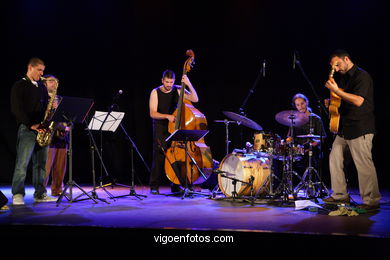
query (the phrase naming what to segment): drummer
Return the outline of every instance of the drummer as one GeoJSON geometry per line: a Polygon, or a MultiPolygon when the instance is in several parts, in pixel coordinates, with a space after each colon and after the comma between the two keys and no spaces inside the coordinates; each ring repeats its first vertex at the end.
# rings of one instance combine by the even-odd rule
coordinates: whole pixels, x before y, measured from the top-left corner
{"type": "Polygon", "coordinates": [[[290,133],[291,129],[289,130],[288,137],[286,140],[288,142],[292,142],[297,145],[303,145],[307,151],[310,142],[313,147],[320,145],[320,139],[308,138],[297,138],[297,136],[304,135],[313,135],[322,136],[322,140],[326,139],[326,135],[322,120],[318,115],[314,114],[309,106],[309,101],[307,97],[300,93],[298,93],[293,96],[292,101],[292,105],[296,110],[309,116],[308,122],[298,127],[297,126],[293,127],[293,137],[290,133]]]}

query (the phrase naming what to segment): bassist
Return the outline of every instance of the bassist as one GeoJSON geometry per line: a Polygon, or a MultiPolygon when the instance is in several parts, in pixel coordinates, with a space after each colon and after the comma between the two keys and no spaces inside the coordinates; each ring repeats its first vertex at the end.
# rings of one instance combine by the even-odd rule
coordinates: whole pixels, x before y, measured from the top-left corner
{"type": "MultiPolygon", "coordinates": [[[[175,122],[175,118],[172,114],[177,106],[181,89],[181,85],[175,85],[175,73],[170,70],[163,71],[162,80],[162,85],[152,90],[149,101],[150,116],[153,120],[153,160],[149,185],[150,183],[151,194],[159,194],[160,179],[164,173],[164,165],[165,155],[161,148],[166,149],[170,146],[164,141],[169,137],[168,126],[168,122],[175,122]]],[[[189,91],[185,90],[184,98],[192,102],[198,102],[198,96],[187,75],[183,75],[182,81],[189,89],[189,91]]],[[[178,188],[172,184],[172,192],[176,192],[178,188]]]]}

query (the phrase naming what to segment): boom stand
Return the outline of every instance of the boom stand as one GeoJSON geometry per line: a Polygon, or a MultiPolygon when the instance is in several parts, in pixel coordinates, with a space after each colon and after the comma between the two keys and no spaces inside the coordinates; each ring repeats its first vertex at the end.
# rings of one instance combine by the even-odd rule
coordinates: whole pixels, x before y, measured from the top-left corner
{"type": "Polygon", "coordinates": [[[144,160],[137,147],[121,123],[120,122],[120,126],[126,136],[130,142],[131,144],[131,183],[130,190],[129,194],[117,196],[114,198],[118,198],[128,196],[134,196],[139,199],[142,200],[142,197],[148,197],[145,195],[137,194],[135,190],[135,184],[134,180],[135,176],[134,163],[134,155],[133,157],[134,150],[134,148],[143,162],[148,171],[150,172],[150,169],[144,160]]]}
{"type": "Polygon", "coordinates": [[[68,168],[69,172],[69,179],[57,201],[56,204],[58,207],[63,197],[65,197],[70,203],[78,201],[73,198],[73,186],[77,187],[78,189],[90,199],[97,203],[97,201],[92,197],[77,184],[73,179],[73,131],[74,123],[80,123],[84,122],[87,115],[93,104],[93,100],[89,99],[73,97],[66,97],[64,96],[61,102],[57,108],[52,120],[56,122],[63,122],[65,119],[70,127],[69,136],[68,163],[69,162],[68,168]],[[65,194],[69,187],[69,195],[65,194]]]}
{"type": "MultiPolygon", "coordinates": [[[[180,183],[185,189],[182,195],[183,200],[186,196],[193,197],[192,194],[196,194],[208,196],[210,195],[202,193],[198,192],[195,192],[189,189],[188,186],[188,174],[187,176],[188,168],[188,158],[190,158],[192,163],[196,166],[199,171],[204,178],[204,180],[208,178],[205,176],[196,162],[188,152],[187,142],[192,141],[197,141],[204,137],[208,132],[207,130],[176,130],[164,141],[168,142],[169,140],[174,141],[184,142],[185,152],[186,156],[185,157],[185,171],[184,175],[185,175],[184,179],[185,179],[184,183],[180,183]]],[[[191,174],[190,178],[192,181],[192,175],[193,171],[191,166],[191,174]]],[[[178,174],[182,174],[180,173],[175,173],[178,174]]]]}
{"type": "MultiPolygon", "coordinates": [[[[245,107],[251,95],[254,93],[257,86],[261,78],[261,77],[265,78],[265,70],[266,60],[264,59],[262,63],[262,66],[256,79],[251,88],[248,92],[246,97],[245,98],[238,111],[240,115],[245,116],[246,116],[245,109],[245,107]]],[[[240,132],[240,143],[243,143],[243,130],[241,127],[240,132]]]]}
{"type": "Polygon", "coordinates": [[[250,186],[250,200],[252,205],[254,205],[254,199],[255,201],[254,193],[254,189],[253,184],[255,179],[251,174],[249,181],[250,182],[246,182],[233,177],[227,176],[230,175],[234,175],[234,174],[224,171],[219,170],[215,170],[214,173],[219,174],[221,177],[232,180],[233,189],[231,197],[227,197],[228,199],[232,198],[234,202],[237,197],[238,199],[237,187],[236,189],[237,183],[238,182],[239,182],[248,186],[250,186]]]}

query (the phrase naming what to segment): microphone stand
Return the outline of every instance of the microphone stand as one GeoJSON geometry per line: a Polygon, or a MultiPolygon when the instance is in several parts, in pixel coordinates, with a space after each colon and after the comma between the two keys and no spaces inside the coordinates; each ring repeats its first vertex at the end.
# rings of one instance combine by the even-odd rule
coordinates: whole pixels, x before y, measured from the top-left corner
{"type": "Polygon", "coordinates": [[[253,94],[255,89],[258,84],[259,81],[261,77],[265,77],[265,61],[264,59],[263,64],[255,81],[252,87],[249,91],[247,95],[239,109],[239,114],[246,116],[245,111],[244,113],[244,108],[249,99],[249,97],[253,94]]]}
{"type": "MultiPolygon", "coordinates": [[[[251,95],[254,93],[255,89],[259,82],[261,77],[265,77],[265,60],[263,60],[262,66],[256,79],[251,88],[248,92],[247,95],[239,109],[239,114],[246,117],[246,112],[245,114],[244,108],[246,105],[251,95]]],[[[242,129],[241,127],[240,138],[240,143],[242,143],[242,129]]]]}
{"type": "MultiPolygon", "coordinates": [[[[103,166],[106,174],[106,177],[110,176],[109,175],[105,167],[104,168],[103,157],[103,147],[102,132],[103,124],[102,124],[99,130],[100,134],[100,156],[98,152],[98,154],[100,158],[101,164],[100,174],[100,178],[99,182],[100,186],[96,188],[102,188],[105,192],[109,194],[109,195],[111,199],[112,199],[116,198],[111,194],[108,193],[108,192],[105,188],[106,186],[110,186],[113,188],[114,185],[128,187],[128,186],[122,184],[116,183],[116,179],[114,179],[113,178],[112,183],[104,184],[103,186],[103,181],[102,170],[103,166]]],[[[106,122],[106,121],[113,110],[114,106],[116,105],[115,102],[118,98],[121,93],[122,95],[122,92],[120,90],[113,98],[113,102],[108,109],[107,113],[103,121],[101,122],[106,122]]],[[[91,133],[90,136],[92,136],[91,133]]]]}
{"type": "MultiPolygon", "coordinates": [[[[319,112],[321,120],[323,119],[323,115],[325,114],[327,119],[329,116],[328,108],[327,110],[318,95],[313,84],[312,83],[305,72],[301,64],[299,56],[296,50],[294,53],[294,65],[298,65],[297,66],[301,72],[304,78],[307,82],[310,87],[312,92],[316,99],[318,106],[319,112]]],[[[323,132],[321,128],[320,135],[320,152],[318,166],[318,170],[321,183],[322,181],[322,168],[323,148],[323,132]]],[[[320,193],[320,197],[323,197],[323,192],[321,188],[320,193]]],[[[324,186],[326,189],[325,185],[324,186]]]]}
{"type": "MultiPolygon", "coordinates": [[[[148,196],[140,194],[137,194],[135,190],[135,183],[134,179],[135,179],[134,158],[134,149],[150,174],[151,171],[137,147],[130,136],[128,134],[126,130],[120,122],[120,127],[130,143],[131,153],[131,186],[121,185],[123,184],[116,184],[123,187],[127,187],[130,189],[129,194],[122,195],[114,197],[115,198],[119,198],[129,196],[133,196],[137,198],[138,199],[142,200],[142,198],[146,198],[148,196]]],[[[120,110],[118,105],[113,103],[112,107],[116,107],[118,111],[120,110]]]]}

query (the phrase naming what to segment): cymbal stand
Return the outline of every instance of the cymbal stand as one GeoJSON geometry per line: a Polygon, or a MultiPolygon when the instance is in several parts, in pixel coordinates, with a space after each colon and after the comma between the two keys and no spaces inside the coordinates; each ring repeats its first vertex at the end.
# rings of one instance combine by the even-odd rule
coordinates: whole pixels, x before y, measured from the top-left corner
{"type": "MultiPolygon", "coordinates": [[[[236,121],[230,121],[226,119],[222,120],[214,120],[214,122],[220,123],[224,123],[225,125],[225,140],[226,150],[225,155],[228,155],[229,153],[229,145],[231,141],[229,139],[229,124],[231,123],[235,123],[239,125],[240,123],[236,121]]],[[[212,191],[212,195],[210,195],[214,198],[216,195],[216,194],[220,192],[220,190],[219,185],[216,185],[212,191]]]]}
{"type": "Polygon", "coordinates": [[[224,120],[214,120],[214,122],[220,123],[224,123],[225,125],[225,141],[226,149],[226,153],[225,155],[229,154],[229,145],[231,141],[229,139],[229,128],[228,128],[230,123],[234,123],[239,124],[239,122],[235,121],[230,121],[226,119],[224,120]]]}
{"type": "Polygon", "coordinates": [[[329,196],[329,192],[325,185],[322,181],[318,172],[312,165],[313,148],[312,144],[312,140],[310,140],[310,144],[308,154],[308,158],[309,164],[304,173],[300,183],[295,187],[294,192],[297,195],[299,191],[303,189],[305,192],[305,197],[308,198],[316,198],[320,197],[323,188],[329,196]]]}
{"type": "MultiPolygon", "coordinates": [[[[282,180],[277,189],[276,195],[282,195],[282,199],[285,203],[289,201],[289,196],[287,195],[293,195],[294,199],[296,198],[296,193],[294,192],[292,180],[293,176],[294,175],[300,179],[301,179],[297,172],[293,170],[294,155],[293,152],[293,143],[289,143],[291,144],[288,144],[288,153],[287,158],[286,160],[286,155],[283,159],[283,167],[282,180]]],[[[291,121],[289,128],[289,132],[291,136],[294,136],[293,132],[294,130],[293,125],[295,124],[294,119],[297,117],[294,115],[290,115],[289,118],[291,121]]]]}

